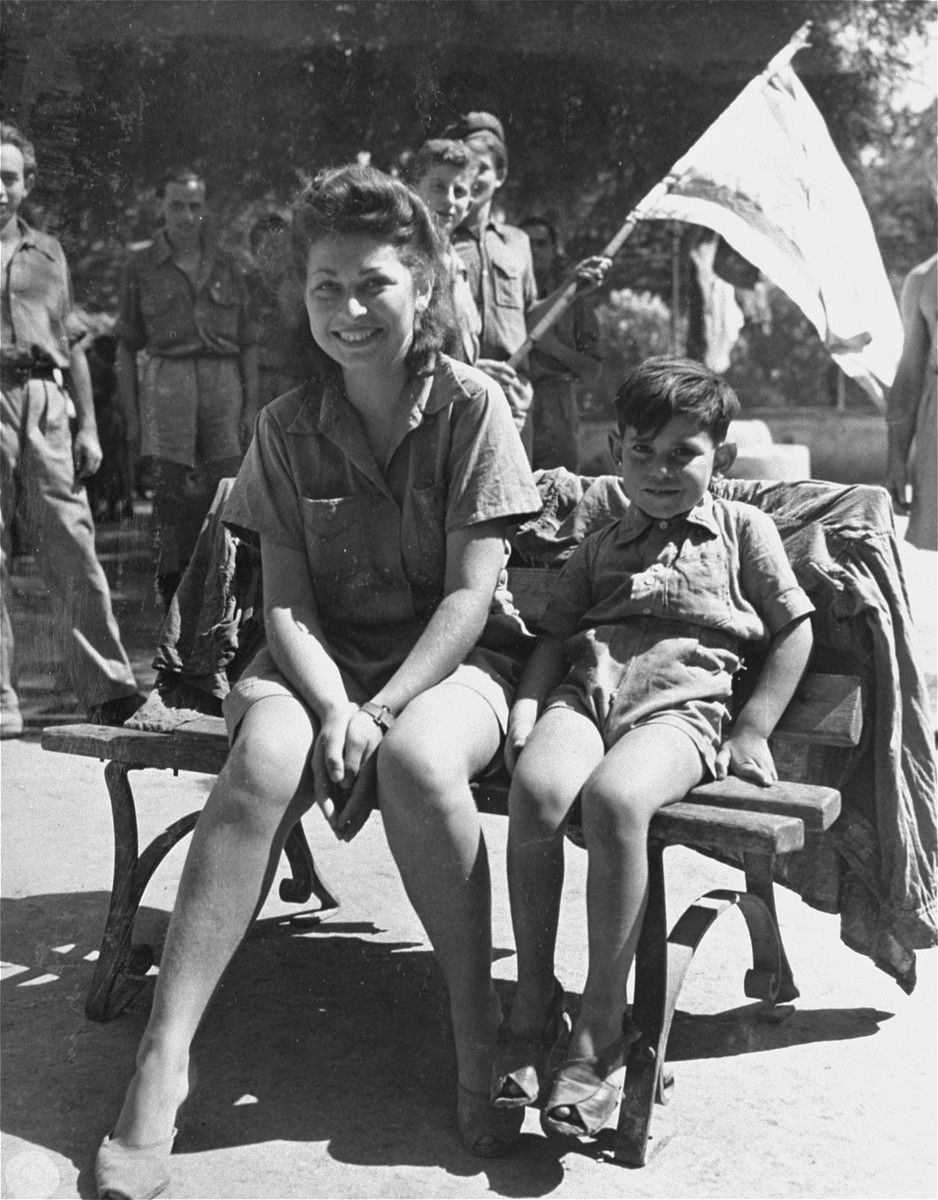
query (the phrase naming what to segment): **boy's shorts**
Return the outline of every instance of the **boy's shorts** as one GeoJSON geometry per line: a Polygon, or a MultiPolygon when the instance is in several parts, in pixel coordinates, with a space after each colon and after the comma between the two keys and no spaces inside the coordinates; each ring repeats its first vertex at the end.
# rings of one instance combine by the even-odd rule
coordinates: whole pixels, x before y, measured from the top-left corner
{"type": "Polygon", "coordinates": [[[636,719],[630,719],[628,712],[617,712],[614,718],[601,724],[580,689],[572,684],[562,684],[551,694],[544,709],[561,708],[578,713],[599,727],[607,751],[626,733],[635,728],[657,725],[667,725],[681,730],[691,739],[698,751],[706,771],[713,776],[716,756],[723,739],[723,729],[729,715],[725,704],[715,700],[692,699],[677,703],[674,707],[648,714],[638,714],[636,719]]]}

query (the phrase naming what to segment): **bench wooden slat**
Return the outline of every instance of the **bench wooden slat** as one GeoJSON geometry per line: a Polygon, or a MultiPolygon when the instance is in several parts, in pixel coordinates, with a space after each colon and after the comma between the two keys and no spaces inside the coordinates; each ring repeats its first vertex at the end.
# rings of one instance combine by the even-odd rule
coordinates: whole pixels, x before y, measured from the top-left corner
{"type": "Polygon", "coordinates": [[[666,844],[689,845],[696,843],[718,846],[729,851],[783,854],[802,849],[804,844],[804,825],[800,818],[769,813],[758,813],[691,803],[685,800],[668,805],[657,812],[650,826],[650,837],[666,844]]]}
{"type": "Polygon", "coordinates": [[[85,724],[49,727],[43,729],[41,737],[42,749],[118,762],[131,766],[189,771],[216,775],[223,766],[228,753],[228,746],[223,719],[209,717],[200,719],[198,731],[191,724],[171,733],[157,733],[116,727],[85,724]]]}
{"type": "Polygon", "coordinates": [[[805,742],[839,746],[856,746],[859,742],[862,729],[862,698],[860,680],[853,676],[808,673],[803,678],[792,700],[776,726],[773,737],[783,737],[805,742]]]}
{"type": "Polygon", "coordinates": [[[840,792],[828,787],[791,782],[781,782],[764,788],[736,777],[729,777],[723,780],[706,783],[694,788],[685,799],[685,803],[776,814],[801,818],[807,831],[821,831],[830,827],[840,814],[840,792]]]}

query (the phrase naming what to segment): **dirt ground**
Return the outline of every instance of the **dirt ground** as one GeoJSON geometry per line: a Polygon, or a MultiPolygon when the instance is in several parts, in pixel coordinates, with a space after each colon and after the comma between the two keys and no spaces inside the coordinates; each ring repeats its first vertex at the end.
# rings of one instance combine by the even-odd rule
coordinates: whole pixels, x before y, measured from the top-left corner
{"type": "MultiPolygon", "coordinates": [[[[802,997],[782,1025],[760,1024],[741,988],[749,954],[743,921],[737,914],[718,923],[703,943],[684,987],[669,1049],[677,1080],[673,1102],[655,1113],[653,1157],[644,1169],[619,1168],[608,1161],[611,1131],[580,1151],[560,1151],[546,1140],[530,1112],[517,1156],[488,1164],[463,1152],[453,1126],[455,1075],[441,983],[425,937],[403,893],[376,817],[351,846],[337,845],[317,815],[305,820],[318,865],[343,902],[331,919],[319,922],[272,898],[228,973],[195,1044],[195,1097],[182,1115],[169,1195],[177,1197],[661,1197],[936,1197],[936,954],[918,954],[919,984],[911,996],[839,940],[837,918],[814,912],[789,893],[779,894],[780,923],[802,997]]],[[[151,984],[122,1016],[108,1025],[88,1021],[82,1010],[111,885],[111,821],[100,763],[42,752],[37,741],[41,725],[77,718],[57,691],[48,660],[48,623],[40,582],[21,559],[14,579],[29,731],[23,740],[2,744],[2,1087],[0,1196],[9,1197],[93,1196],[93,1152],[115,1117],[147,1014],[151,984]]],[[[153,678],[148,664],[158,612],[149,590],[140,524],[100,539],[121,623],[141,684],[153,678]]],[[[148,772],[135,778],[142,844],[173,820],[202,804],[210,779],[148,772]]],[[[575,1001],[584,978],[583,853],[570,846],[557,972],[575,1001]]],[[[739,886],[738,873],[680,848],[668,852],[669,902],[674,915],[707,889],[739,886]]],[[[495,968],[504,997],[510,997],[515,968],[504,880],[505,820],[484,818],[495,883],[495,968]]],[[[161,944],[183,860],[185,843],[160,866],[145,896],[137,938],[161,944]]],[[[935,556],[911,555],[909,577],[929,670],[934,680],[935,556]]]]}

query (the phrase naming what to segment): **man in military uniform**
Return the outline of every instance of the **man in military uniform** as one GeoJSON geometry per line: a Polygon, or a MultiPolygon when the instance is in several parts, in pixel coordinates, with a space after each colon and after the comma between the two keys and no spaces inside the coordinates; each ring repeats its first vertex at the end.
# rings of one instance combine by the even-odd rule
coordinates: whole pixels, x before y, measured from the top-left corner
{"type": "Polygon", "coordinates": [[[0,651],[0,737],[18,737],[24,728],[15,683],[13,631],[9,614],[11,527],[15,515],[26,546],[36,554],[37,564],[50,593],[56,649],[76,695],[94,721],[120,725],[142,702],[113,614],[108,584],[95,552],[93,523],[82,480],[94,474],[101,462],[87,359],[77,339],[83,331],[74,323],[70,276],[62,248],[56,239],[32,229],[18,213],[33,184],[37,165],[33,146],[12,124],[0,123],[0,251],[2,255],[2,339],[0,353],[0,651]],[[76,431],[73,439],[69,420],[74,412],[76,431]]]}
{"type": "Polygon", "coordinates": [[[206,195],[204,181],[193,171],[185,168],[166,175],[158,186],[163,226],[151,244],[133,254],[125,268],[116,334],[119,340],[117,364],[119,386],[132,447],[153,461],[153,523],[158,587],[167,607],[191,554],[220,478],[236,474],[258,410],[257,344],[244,269],[235,257],[215,244],[203,228],[206,195]],[[143,369],[138,377],[137,353],[147,352],[143,369]]]}

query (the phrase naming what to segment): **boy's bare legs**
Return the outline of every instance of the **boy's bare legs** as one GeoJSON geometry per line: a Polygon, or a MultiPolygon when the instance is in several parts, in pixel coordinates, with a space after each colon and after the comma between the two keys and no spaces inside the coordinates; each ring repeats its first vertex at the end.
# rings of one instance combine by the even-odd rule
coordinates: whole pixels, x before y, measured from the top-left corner
{"type": "Polygon", "coordinates": [[[636,727],[615,743],[584,785],[582,801],[584,833],[588,855],[587,902],[589,967],[580,1012],[572,1032],[569,1058],[599,1056],[621,1036],[628,978],[633,962],[648,896],[648,829],[652,818],[663,805],[681,798],[702,779],[703,768],[699,751],[691,738],[674,726],[655,724],[636,727]]]}
{"type": "Polygon", "coordinates": [[[137,1056],[137,1070],[130,1084],[113,1135],[129,1146],[146,1146],[169,1138],[178,1108],[187,1095],[189,1053],[193,1037],[222,974],[265,897],[275,871],[280,850],[290,829],[311,801],[312,787],[307,768],[314,732],[309,715],[297,701],[269,697],[248,708],[229,758],[211,793],[195,829],[183,872],[162,956],[152,1010],[137,1056]]]}
{"type": "Polygon", "coordinates": [[[445,683],[419,695],[407,706],[379,749],[379,797],[386,837],[410,900],[429,937],[448,987],[460,1084],[471,1092],[488,1094],[496,1036],[502,1014],[491,977],[491,901],[489,866],[480,819],[468,782],[497,754],[502,735],[495,714],[486,700],[472,689],[445,683]]]}
{"type": "Polygon", "coordinates": [[[569,812],[582,787],[603,760],[604,748],[600,732],[588,717],[570,709],[553,708],[543,714],[530,735],[516,767],[509,798],[508,873],[510,903],[518,962],[518,982],[509,1022],[515,1035],[538,1035],[544,1027],[553,997],[555,944],[564,872],[564,832],[569,812]]]}

